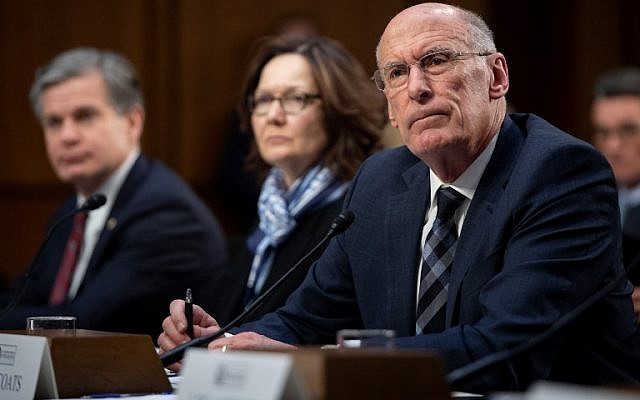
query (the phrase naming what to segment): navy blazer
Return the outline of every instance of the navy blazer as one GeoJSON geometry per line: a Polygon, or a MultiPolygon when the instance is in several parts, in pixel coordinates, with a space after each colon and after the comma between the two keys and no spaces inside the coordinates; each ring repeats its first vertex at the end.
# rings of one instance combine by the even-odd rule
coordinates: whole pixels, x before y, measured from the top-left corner
{"type": "MultiPolygon", "coordinates": [[[[84,279],[74,299],[58,306],[48,306],[49,294],[62,259],[64,248],[72,226],[72,218],[67,219],[53,234],[43,253],[41,260],[23,299],[13,312],[0,322],[0,329],[24,329],[26,317],[37,315],[72,315],[78,317],[78,328],[149,334],[155,339],[162,329],[160,325],[168,313],[169,302],[176,298],[183,298],[187,287],[191,287],[199,304],[208,297],[211,286],[219,278],[221,265],[226,262],[226,244],[218,223],[204,204],[179,177],[160,162],[150,161],[141,156],[134,164],[115,201],[108,219],[112,221],[105,226],[91,256],[84,279]]],[[[73,196],[64,203],[53,220],[75,208],[77,199],[73,196]]]]}
{"type": "MultiPolygon", "coordinates": [[[[379,152],[363,163],[344,206],[355,213],[355,222],[345,233],[335,238],[284,307],[256,322],[240,327],[292,344],[333,342],[336,330],[347,328],[388,328],[397,331],[397,346],[435,350],[441,355],[448,371],[527,341],[549,328],[554,321],[577,307],[617,274],[622,274],[619,215],[614,179],[606,160],[590,146],[562,132],[536,116],[523,114],[505,117],[493,155],[479,183],[461,231],[452,268],[446,311],[446,329],[439,333],[415,336],[416,292],[422,230],[429,201],[429,169],[405,147],[379,152]]],[[[588,329],[581,331],[573,324],[516,362],[512,359],[507,368],[467,387],[476,390],[521,389],[534,379],[561,379],[640,380],[638,364],[640,341],[630,299],[631,285],[623,279],[614,292],[586,315],[588,329]],[[560,368],[564,354],[570,359],[580,356],[571,367],[560,368]],[[576,376],[568,377],[566,372],[577,365],[576,376]]]]}

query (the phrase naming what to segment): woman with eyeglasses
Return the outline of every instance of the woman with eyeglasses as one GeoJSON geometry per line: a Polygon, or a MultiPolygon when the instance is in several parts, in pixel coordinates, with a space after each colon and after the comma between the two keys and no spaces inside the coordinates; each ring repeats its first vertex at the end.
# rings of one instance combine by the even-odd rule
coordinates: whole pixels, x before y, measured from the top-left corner
{"type": "MultiPolygon", "coordinates": [[[[255,49],[244,84],[239,108],[242,128],[253,135],[254,140],[247,164],[257,175],[262,183],[258,204],[258,221],[255,229],[249,236],[243,249],[229,269],[217,294],[218,310],[208,310],[222,323],[226,323],[240,312],[320,241],[339,212],[350,181],[362,161],[369,155],[380,148],[379,139],[386,122],[385,102],[358,61],[337,42],[323,37],[289,39],[281,37],[264,39],[255,49]]],[[[289,295],[302,281],[309,267],[322,252],[318,251],[249,319],[254,319],[283,305],[289,295]]]]}

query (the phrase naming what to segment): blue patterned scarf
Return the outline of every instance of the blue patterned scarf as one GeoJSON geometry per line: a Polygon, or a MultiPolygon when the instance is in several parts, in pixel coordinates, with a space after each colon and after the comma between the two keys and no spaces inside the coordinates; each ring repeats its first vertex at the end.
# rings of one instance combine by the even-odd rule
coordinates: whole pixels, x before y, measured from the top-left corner
{"type": "Polygon", "coordinates": [[[245,297],[245,305],[249,304],[262,289],[272,267],[275,251],[281,243],[285,241],[297,225],[297,219],[341,197],[346,191],[348,183],[337,182],[329,169],[320,165],[316,165],[303,176],[297,179],[287,191],[282,172],[279,168],[272,168],[262,187],[258,202],[259,225],[255,232],[248,238],[247,245],[255,254],[247,283],[247,289],[245,297]]]}

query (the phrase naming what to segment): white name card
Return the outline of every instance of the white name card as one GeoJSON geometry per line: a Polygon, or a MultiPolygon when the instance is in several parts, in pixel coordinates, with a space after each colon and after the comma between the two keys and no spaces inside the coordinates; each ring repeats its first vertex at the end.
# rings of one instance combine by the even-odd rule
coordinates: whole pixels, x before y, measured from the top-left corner
{"type": "Polygon", "coordinates": [[[0,399],[7,400],[31,400],[35,398],[58,398],[58,395],[50,352],[46,337],[8,334],[0,334],[0,399]]]}
{"type": "Polygon", "coordinates": [[[229,400],[234,399],[251,400],[306,399],[310,398],[306,391],[304,386],[293,368],[293,356],[289,354],[260,352],[247,352],[243,351],[222,353],[201,349],[189,349],[186,354],[184,362],[184,367],[178,389],[178,400],[229,400]]]}

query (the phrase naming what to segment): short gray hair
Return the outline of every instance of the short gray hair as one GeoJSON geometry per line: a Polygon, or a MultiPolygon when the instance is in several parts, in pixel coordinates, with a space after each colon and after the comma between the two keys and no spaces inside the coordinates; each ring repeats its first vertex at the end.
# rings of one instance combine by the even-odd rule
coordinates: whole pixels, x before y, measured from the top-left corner
{"type": "Polygon", "coordinates": [[[640,68],[631,66],[610,70],[601,75],[595,83],[593,93],[594,99],[627,95],[640,97],[640,68]]]}
{"type": "Polygon", "coordinates": [[[472,51],[483,52],[495,52],[496,48],[494,40],[494,33],[488,26],[481,16],[471,11],[457,7],[455,7],[461,15],[462,20],[466,22],[470,27],[469,34],[470,46],[472,46],[472,51]]]}
{"type": "MultiPolygon", "coordinates": [[[[468,44],[473,52],[493,52],[497,51],[495,44],[493,31],[488,26],[481,16],[471,11],[457,6],[449,5],[450,7],[454,8],[464,23],[465,22],[469,27],[468,44]]],[[[379,68],[381,39],[376,47],[376,61],[379,68]]]]}
{"type": "Polygon", "coordinates": [[[36,71],[35,80],[31,87],[29,94],[30,101],[34,112],[40,120],[43,116],[41,97],[43,91],[52,86],[72,78],[82,76],[95,71],[99,72],[104,80],[110,102],[116,111],[122,115],[136,105],[144,109],[144,100],[136,70],[125,57],[115,52],[87,47],[81,47],[69,50],[60,54],[47,64],[36,71]]]}

